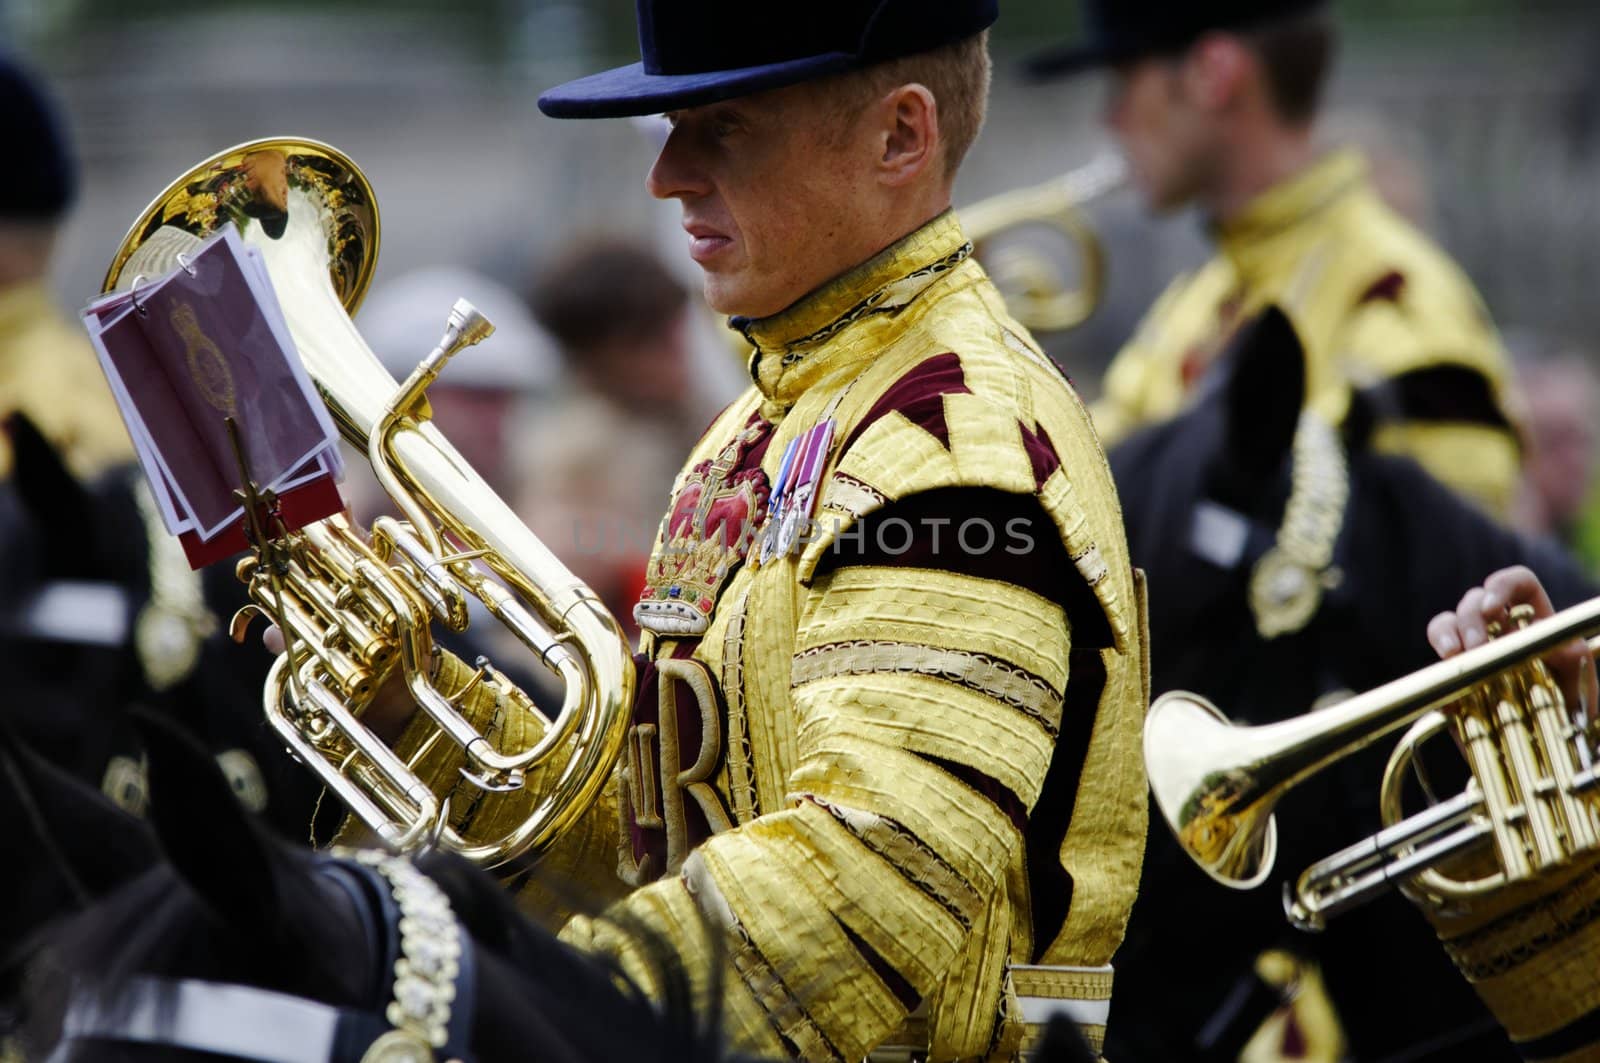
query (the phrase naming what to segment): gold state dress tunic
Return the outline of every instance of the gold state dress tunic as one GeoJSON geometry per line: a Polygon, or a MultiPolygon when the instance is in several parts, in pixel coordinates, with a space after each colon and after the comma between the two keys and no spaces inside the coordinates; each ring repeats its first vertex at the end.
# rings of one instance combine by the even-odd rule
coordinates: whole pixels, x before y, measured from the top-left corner
{"type": "MultiPolygon", "coordinates": [[[[771,319],[736,322],[753,346],[752,387],[714,422],[678,476],[636,616],[644,630],[638,701],[622,764],[602,804],[548,854],[537,875],[618,897],[607,918],[572,917],[566,939],[616,956],[648,985],[630,923],[661,934],[699,976],[713,954],[728,959],[723,1020],[739,1049],[825,1060],[856,1060],[892,1044],[943,1060],[1015,1057],[1031,1027],[1064,1009],[1098,1042],[1109,1005],[1111,966],[1138,883],[1147,815],[1140,735],[1147,698],[1141,584],[1129,561],[1117,497],[1088,415],[1066,380],[1008,314],[950,212],[771,319]],[[826,436],[810,487],[782,471],[784,453],[826,436]],[[789,487],[791,519],[771,503],[775,484],[789,487]]],[[[479,818],[516,818],[523,795],[481,795],[455,778],[458,752],[427,755],[423,775],[452,797],[460,830],[479,818]]],[[[506,697],[468,700],[500,740],[521,741],[540,721],[506,697]]],[[[547,917],[557,902],[535,881],[523,904],[547,917]]],[[[439,682],[462,685],[470,671],[448,660],[439,682]]],[[[400,751],[416,750],[427,728],[417,723],[400,751]]]]}
{"type": "MultiPolygon", "coordinates": [[[[18,412],[26,415],[61,454],[74,474],[86,480],[133,458],[133,448],[94,353],[82,329],[64,318],[43,283],[30,282],[0,291],[0,419],[18,412]]],[[[12,462],[10,438],[0,432],[0,480],[10,477],[12,462]]]]}
{"type": "Polygon", "coordinates": [[[1237,328],[1272,303],[1286,311],[1306,349],[1310,407],[1335,424],[1344,418],[1351,388],[1386,384],[1387,415],[1374,442],[1379,450],[1412,456],[1433,475],[1494,513],[1505,515],[1517,484],[1520,460],[1506,357],[1492,323],[1471,283],[1445,254],[1380,201],[1369,180],[1365,160],[1351,152],[1334,152],[1303,173],[1265,192],[1215,233],[1220,253],[1197,271],[1179,277],[1163,294],[1107,371],[1104,396],[1094,409],[1096,424],[1109,446],[1137,427],[1178,413],[1237,328]]]}

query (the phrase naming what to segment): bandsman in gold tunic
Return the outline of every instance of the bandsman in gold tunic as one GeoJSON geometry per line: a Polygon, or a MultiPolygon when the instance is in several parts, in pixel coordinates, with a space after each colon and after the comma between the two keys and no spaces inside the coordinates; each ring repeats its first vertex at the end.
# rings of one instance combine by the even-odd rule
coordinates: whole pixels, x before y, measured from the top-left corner
{"type": "MultiPolygon", "coordinates": [[[[709,301],[750,343],[752,387],[710,427],[677,478],[635,615],[644,631],[636,716],[616,782],[595,814],[560,842],[535,877],[573,880],[616,902],[604,918],[572,917],[565,938],[612,955],[648,982],[627,929],[648,928],[702,975],[718,955],[727,959],[723,1021],[740,1049],[820,1060],[859,1060],[872,1051],[943,1060],[1015,1058],[1033,1026],[1064,1012],[1097,1039],[1108,1011],[1112,968],[1138,879],[1147,814],[1139,742],[1147,694],[1140,584],[1129,562],[1116,496],[1088,415],[1064,378],[1006,311],[949,207],[954,173],[983,118],[993,1],[856,0],[823,7],[644,0],[639,7],[643,64],[563,85],[540,100],[547,114],[577,118],[666,112],[674,127],[648,180],[653,195],[679,200],[709,301]]],[[[458,784],[459,754],[435,751],[421,764],[463,825],[521,819],[523,796],[490,797],[458,784]]],[[[504,740],[524,739],[536,718],[478,688],[465,711],[504,740]]],[[[458,690],[471,671],[447,659],[437,681],[458,690]]],[[[402,756],[415,753],[429,727],[415,722],[398,743],[402,756]]],[[[537,885],[523,899],[536,914],[554,910],[537,885]]]]}
{"type": "MultiPolygon", "coordinates": [[[[1593,1063],[1600,1058],[1600,862],[1589,852],[1552,871],[1455,905],[1446,913],[1432,908],[1427,913],[1447,953],[1503,1027],[1523,1059],[1553,1063],[1593,1063]]],[[[1464,594],[1454,611],[1437,614],[1426,630],[1430,644],[1441,657],[1452,657],[1486,643],[1494,626],[1509,628],[1513,609],[1529,608],[1534,619],[1544,619],[1554,612],[1550,597],[1531,570],[1519,566],[1498,571],[1464,594]]],[[[1600,705],[1594,658],[1584,641],[1576,639],[1544,658],[1561,689],[1566,706],[1577,706],[1591,748],[1600,734],[1595,722],[1600,705]]]]}
{"type": "Polygon", "coordinates": [[[1313,0],[1237,0],[1203,5],[1152,0],[1095,0],[1087,5],[1094,33],[1085,43],[1039,61],[1045,73],[1105,63],[1114,69],[1107,121],[1128,155],[1134,180],[1151,207],[1163,212],[1193,205],[1205,212],[1219,253],[1202,267],[1175,279],[1110,366],[1094,420],[1108,446],[1139,426],[1176,415],[1238,327],[1272,303],[1287,311],[1306,349],[1311,407],[1336,422],[1344,416],[1351,388],[1381,385],[1385,414],[1375,442],[1379,449],[1411,455],[1442,481],[1503,517],[1513,497],[1519,465],[1506,358],[1487,312],[1469,281],[1447,256],[1381,201],[1371,182],[1365,160],[1352,150],[1318,155],[1312,128],[1337,39],[1324,3],[1313,0]]]}
{"type": "MultiPolygon", "coordinates": [[[[4,167],[0,167],[0,421],[20,411],[59,449],[78,476],[89,476],[132,458],[132,447],[83,329],[65,318],[48,290],[48,268],[60,224],[72,201],[77,179],[63,124],[36,79],[0,54],[0,126],[8,151],[4,167]]],[[[9,476],[12,462],[9,439],[0,431],[0,480],[9,476]]]]}

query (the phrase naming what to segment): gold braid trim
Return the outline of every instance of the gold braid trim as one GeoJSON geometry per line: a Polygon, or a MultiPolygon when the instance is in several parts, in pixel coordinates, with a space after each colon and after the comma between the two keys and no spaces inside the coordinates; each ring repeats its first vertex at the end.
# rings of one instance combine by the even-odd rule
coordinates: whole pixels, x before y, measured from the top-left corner
{"type": "MultiPolygon", "coordinates": [[[[1449,955],[1514,1041],[1529,1041],[1557,1033],[1600,1008],[1600,984],[1594,973],[1600,966],[1600,864],[1569,869],[1555,881],[1535,879],[1521,888],[1512,887],[1489,897],[1482,907],[1500,907],[1503,912],[1470,929],[1452,932],[1476,916],[1470,912],[1452,917],[1428,913],[1449,955]],[[1517,905],[1529,888],[1549,890],[1548,894],[1517,905]]],[[[1600,1059],[1600,1046],[1590,1044],[1575,1055],[1561,1058],[1600,1059]]]]}
{"type": "Polygon", "coordinates": [[[795,1057],[810,1060],[843,1061],[842,1055],[820,1028],[757,945],[722,893],[710,872],[697,853],[692,853],[682,868],[681,879],[694,902],[727,932],[728,958],[735,971],[765,1014],[774,1031],[794,1049],[795,1057]]]}
{"type": "Polygon", "coordinates": [[[944,979],[930,998],[929,1058],[941,1060],[973,1060],[992,1057],[1000,1036],[1005,993],[1005,976],[1012,941],[1007,929],[1011,922],[1011,908],[1003,891],[983,908],[972,932],[967,937],[944,979]]]}
{"type": "Polygon", "coordinates": [[[791,672],[791,685],[795,687],[826,678],[880,674],[916,674],[944,679],[1015,708],[1036,723],[1054,740],[1058,735],[1064,696],[1041,678],[1017,666],[991,656],[976,652],[889,641],[860,640],[812,647],[795,656],[791,672]]]}
{"type": "Polygon", "coordinates": [[[874,813],[837,805],[813,794],[800,793],[790,798],[809,801],[827,812],[856,839],[895,868],[903,877],[957,920],[964,930],[970,930],[984,906],[984,898],[978,890],[936,852],[899,823],[874,813]]]}
{"type": "Polygon", "coordinates": [[[1348,464],[1338,432],[1330,422],[1309,410],[1302,413],[1292,446],[1291,492],[1273,547],[1254,564],[1249,587],[1249,601],[1259,634],[1266,640],[1302,630],[1315,616],[1326,588],[1334,578],[1333,565],[1335,548],[1344,520],[1350,492],[1348,464]]]}
{"type": "Polygon", "coordinates": [[[1476,930],[1442,942],[1448,954],[1465,977],[1474,982],[1504,974],[1579,935],[1600,920],[1600,864],[1596,864],[1556,893],[1520,908],[1476,930]]]}
{"type": "Polygon", "coordinates": [[[822,503],[823,508],[841,511],[858,520],[864,516],[884,506],[888,500],[884,494],[864,481],[843,472],[835,472],[832,476],[822,503]]]}
{"type": "MultiPolygon", "coordinates": [[[[1125,621],[1121,611],[1114,608],[1116,601],[1114,586],[1104,586],[1110,581],[1111,571],[1108,561],[1094,538],[1087,514],[1078,498],[1078,493],[1064,464],[1051,473],[1039,491],[1040,502],[1056,521],[1076,570],[1100,600],[1114,631],[1125,621]]],[[[1123,645],[1124,635],[1119,635],[1119,647],[1123,645]]]]}
{"type": "Polygon", "coordinates": [[[735,604],[725,632],[721,671],[721,686],[727,710],[726,763],[735,822],[746,823],[760,815],[760,806],[754,772],[754,754],[746,712],[744,678],[745,625],[750,591],[748,585],[735,604]]]}
{"type": "Polygon", "coordinates": [[[1019,996],[1086,1001],[1111,1000],[1114,972],[1108,967],[1100,969],[1056,967],[1015,964],[1010,967],[1010,974],[1019,996]]]}

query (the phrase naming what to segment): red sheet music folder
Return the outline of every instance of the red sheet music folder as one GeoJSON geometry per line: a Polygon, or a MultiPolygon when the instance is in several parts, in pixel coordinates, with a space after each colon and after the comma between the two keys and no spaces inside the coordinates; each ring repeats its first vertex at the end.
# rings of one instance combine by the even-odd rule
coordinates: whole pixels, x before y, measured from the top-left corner
{"type": "Polygon", "coordinates": [[[169,274],[90,304],[83,314],[168,529],[180,538],[192,566],[197,568],[249,548],[238,493],[244,479],[226,423],[233,420],[256,490],[275,496],[272,526],[290,531],[338,512],[342,505],[336,484],[341,468],[334,426],[297,355],[262,261],[229,227],[191,251],[169,274]]]}
{"type": "MultiPolygon", "coordinates": [[[[293,488],[278,497],[276,513],[262,517],[276,516],[276,520],[263,520],[266,526],[294,530],[341,512],[344,502],[332,477],[320,477],[299,487],[293,488]]],[[[203,540],[193,531],[181,533],[179,539],[192,568],[198,569],[241,553],[250,548],[243,515],[211,540],[203,540]]]]}

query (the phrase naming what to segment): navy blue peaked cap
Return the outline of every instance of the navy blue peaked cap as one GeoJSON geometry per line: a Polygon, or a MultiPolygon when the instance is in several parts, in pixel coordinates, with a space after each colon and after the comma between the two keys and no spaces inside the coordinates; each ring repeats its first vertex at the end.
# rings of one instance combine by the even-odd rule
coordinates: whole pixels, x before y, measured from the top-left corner
{"type": "Polygon", "coordinates": [[[572,81],[547,91],[538,101],[542,112],[555,118],[596,118],[644,115],[708,104],[794,84],[938,48],[980,33],[998,18],[998,0],[813,0],[801,3],[766,0],[637,0],[641,62],[572,81]]]}
{"type": "Polygon", "coordinates": [[[0,139],[7,151],[7,161],[0,169],[0,218],[49,221],[60,217],[76,197],[77,175],[64,122],[39,81],[7,54],[0,51],[0,139]]]}
{"type": "Polygon", "coordinates": [[[1029,72],[1040,77],[1064,75],[1093,67],[1130,61],[1147,56],[1178,53],[1209,31],[1249,29],[1326,7],[1327,0],[1128,0],[1082,0],[1087,32],[1085,39],[1032,57],[1027,64],[1029,72]]]}

